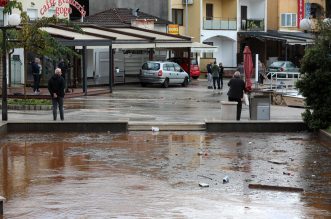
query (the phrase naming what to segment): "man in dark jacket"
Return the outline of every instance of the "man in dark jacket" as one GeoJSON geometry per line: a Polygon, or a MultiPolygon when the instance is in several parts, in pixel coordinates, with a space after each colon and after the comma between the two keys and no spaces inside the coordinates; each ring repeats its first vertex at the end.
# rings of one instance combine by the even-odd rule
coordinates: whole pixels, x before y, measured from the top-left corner
{"type": "Polygon", "coordinates": [[[65,93],[64,94],[65,84],[64,78],[61,75],[61,70],[60,68],[56,68],[55,70],[55,74],[49,79],[48,84],[48,89],[50,93],[52,99],[53,113],[53,119],[56,120],[57,118],[57,107],[59,107],[60,118],[63,122],[64,118],[63,103],[63,101],[65,93]]]}
{"type": "Polygon", "coordinates": [[[240,120],[242,107],[242,103],[241,99],[243,98],[243,94],[245,90],[245,83],[240,77],[240,72],[238,71],[237,70],[234,74],[233,78],[228,82],[228,86],[230,87],[228,93],[227,93],[229,102],[230,101],[235,101],[238,103],[237,106],[237,113],[236,118],[238,121],[240,120]]]}

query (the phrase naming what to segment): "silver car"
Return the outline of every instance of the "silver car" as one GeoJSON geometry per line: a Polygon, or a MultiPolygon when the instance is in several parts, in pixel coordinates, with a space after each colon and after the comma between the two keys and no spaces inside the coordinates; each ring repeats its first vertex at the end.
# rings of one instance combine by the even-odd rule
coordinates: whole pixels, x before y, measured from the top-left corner
{"type": "Polygon", "coordinates": [[[169,85],[174,84],[180,84],[184,87],[188,86],[189,80],[189,76],[177,63],[166,61],[167,62],[157,61],[148,61],[143,64],[141,69],[140,72],[139,79],[142,86],[146,86],[148,84],[161,84],[163,87],[167,88],[169,85]]]}

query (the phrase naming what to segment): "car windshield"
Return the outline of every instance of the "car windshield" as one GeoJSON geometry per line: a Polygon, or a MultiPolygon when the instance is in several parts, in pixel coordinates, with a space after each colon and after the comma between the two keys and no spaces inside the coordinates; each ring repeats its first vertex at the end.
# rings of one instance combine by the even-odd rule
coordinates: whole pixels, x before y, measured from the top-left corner
{"type": "Polygon", "coordinates": [[[194,65],[198,65],[197,60],[191,60],[191,64],[194,65]]]}
{"type": "Polygon", "coordinates": [[[270,67],[282,67],[284,63],[285,62],[275,62],[271,64],[270,67]]]}
{"type": "Polygon", "coordinates": [[[143,70],[158,70],[160,69],[160,65],[159,63],[155,63],[147,62],[149,63],[144,63],[142,67],[143,70]]]}

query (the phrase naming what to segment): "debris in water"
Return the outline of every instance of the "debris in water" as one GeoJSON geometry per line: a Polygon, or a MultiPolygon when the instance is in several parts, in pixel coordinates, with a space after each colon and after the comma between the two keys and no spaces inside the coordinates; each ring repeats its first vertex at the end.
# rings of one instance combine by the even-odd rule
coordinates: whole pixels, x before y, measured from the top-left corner
{"type": "Polygon", "coordinates": [[[287,164],[287,162],[286,161],[272,160],[267,161],[274,164],[287,164]]]}
{"type": "Polygon", "coordinates": [[[159,128],[157,127],[152,127],[152,131],[155,132],[159,132],[159,128]]]}
{"type": "Polygon", "coordinates": [[[209,187],[209,184],[205,183],[199,183],[199,186],[202,187],[209,187]]]}
{"type": "Polygon", "coordinates": [[[279,186],[266,185],[260,184],[249,184],[248,187],[252,189],[258,189],[275,190],[281,191],[296,192],[302,192],[305,190],[302,188],[291,187],[279,186]]]}
{"type": "Polygon", "coordinates": [[[226,175],[223,179],[223,184],[230,182],[229,181],[229,177],[227,176],[226,175]]]}

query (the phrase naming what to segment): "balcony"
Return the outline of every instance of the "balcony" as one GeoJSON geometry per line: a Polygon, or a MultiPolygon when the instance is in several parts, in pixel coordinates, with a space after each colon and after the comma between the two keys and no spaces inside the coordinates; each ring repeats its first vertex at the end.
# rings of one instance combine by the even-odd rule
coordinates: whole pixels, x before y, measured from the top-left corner
{"type": "Polygon", "coordinates": [[[237,28],[237,22],[236,18],[229,18],[211,17],[204,17],[203,25],[203,29],[206,30],[236,30],[237,28]]]}
{"type": "Polygon", "coordinates": [[[264,31],[264,19],[245,19],[241,20],[241,30],[244,31],[264,31]]]}

